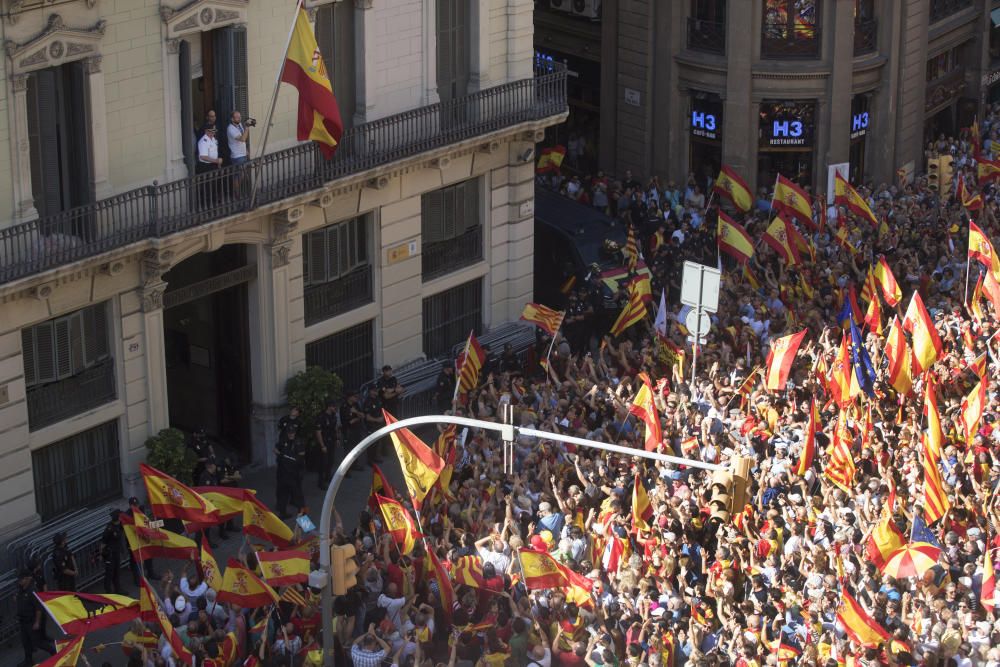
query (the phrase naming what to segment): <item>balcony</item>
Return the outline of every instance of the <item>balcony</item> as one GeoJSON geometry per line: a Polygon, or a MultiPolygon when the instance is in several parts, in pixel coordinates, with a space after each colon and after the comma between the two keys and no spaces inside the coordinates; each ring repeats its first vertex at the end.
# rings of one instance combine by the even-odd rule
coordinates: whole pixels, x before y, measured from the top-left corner
{"type": "Polygon", "coordinates": [[[692,50],[723,55],[725,54],[726,23],[715,22],[698,19],[694,17],[687,17],[687,47],[692,50]]]}
{"type": "Polygon", "coordinates": [[[773,34],[762,34],[761,57],[765,59],[814,59],[819,57],[821,38],[821,33],[819,27],[807,26],[796,26],[791,30],[782,26],[773,34]]]}
{"type": "Polygon", "coordinates": [[[306,286],[304,290],[305,312],[305,324],[308,326],[354,309],[372,302],[372,269],[370,264],[339,278],[322,284],[306,286]]]}
{"type": "Polygon", "coordinates": [[[483,256],[483,226],[477,226],[460,235],[445,241],[433,242],[424,242],[421,249],[422,263],[422,280],[426,282],[465,267],[470,266],[482,260],[483,256]]]}
{"type": "Polygon", "coordinates": [[[929,16],[930,23],[934,23],[944,19],[952,15],[973,5],[973,0],[931,0],[929,16]]]}
{"type": "Polygon", "coordinates": [[[114,371],[114,361],[111,357],[69,378],[29,388],[27,392],[27,399],[29,430],[34,431],[112,401],[116,398],[116,387],[114,371]]]}
{"type": "Polygon", "coordinates": [[[1,284],[133,244],[179,232],[322,187],[326,183],[491,132],[567,112],[565,66],[550,64],[536,70],[533,77],[490,88],[461,98],[408,111],[347,129],[333,158],[326,161],[313,143],[305,143],[234,166],[164,184],[156,183],[48,217],[0,229],[0,280],[1,284]],[[251,182],[258,183],[253,199],[251,182]]]}
{"type": "Polygon", "coordinates": [[[857,57],[877,51],[877,39],[878,27],[876,19],[855,20],[854,39],[854,56],[857,57]]]}

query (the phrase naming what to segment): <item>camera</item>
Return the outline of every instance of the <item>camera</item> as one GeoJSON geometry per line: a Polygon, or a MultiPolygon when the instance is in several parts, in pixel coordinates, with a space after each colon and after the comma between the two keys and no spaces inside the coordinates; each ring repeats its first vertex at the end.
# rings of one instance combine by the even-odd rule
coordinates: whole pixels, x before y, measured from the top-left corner
{"type": "Polygon", "coordinates": [[[255,127],[257,123],[257,122],[256,118],[248,117],[245,121],[245,125],[249,127],[255,127]]]}

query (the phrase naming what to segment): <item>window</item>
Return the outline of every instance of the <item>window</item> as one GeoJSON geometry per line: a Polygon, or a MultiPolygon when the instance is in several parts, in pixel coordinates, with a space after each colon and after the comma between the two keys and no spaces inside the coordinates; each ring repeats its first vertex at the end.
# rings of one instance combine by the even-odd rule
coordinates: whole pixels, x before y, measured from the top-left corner
{"type": "Polygon", "coordinates": [[[354,23],[355,3],[342,1],[323,5],[318,8],[315,23],[315,31],[317,42],[335,94],[345,128],[352,126],[356,103],[355,42],[355,28],[354,23]]]}
{"type": "Polygon", "coordinates": [[[930,0],[930,22],[933,23],[941,20],[973,5],[973,0],[930,0]]]}
{"type": "Polygon", "coordinates": [[[877,22],[875,15],[874,0],[855,0],[854,25],[854,55],[858,56],[877,51],[877,22]]]}
{"type": "Polygon", "coordinates": [[[691,13],[688,19],[687,46],[691,49],[721,54],[725,54],[725,39],[726,33],[725,10],[726,4],[725,0],[691,0],[691,13]]]}
{"type": "Polygon", "coordinates": [[[423,325],[423,351],[428,358],[450,355],[453,346],[467,338],[470,331],[480,334],[482,330],[482,295],[483,284],[480,278],[423,299],[422,321],[423,325]]]}
{"type": "Polygon", "coordinates": [[[22,330],[22,347],[29,416],[29,429],[34,430],[114,400],[116,393],[113,362],[110,352],[109,317],[108,303],[104,302],[22,330]]]}
{"type": "Polygon", "coordinates": [[[373,349],[374,345],[373,332],[374,321],[370,320],[310,343],[306,344],[306,362],[308,366],[318,366],[335,373],[341,378],[345,390],[356,389],[375,376],[373,349]]]}
{"type": "Polygon", "coordinates": [[[308,325],[348,311],[372,301],[372,276],[369,238],[370,216],[362,216],[348,221],[335,224],[303,235],[303,275],[305,306],[305,320],[308,325]]]}
{"type": "MultiPolygon", "coordinates": [[[[27,78],[27,108],[32,194],[38,214],[44,218],[93,201],[91,159],[88,86],[83,62],[79,61],[32,72],[27,78]]],[[[75,235],[82,235],[84,230],[58,230],[75,235]]]]}
{"type": "Polygon", "coordinates": [[[48,520],[75,509],[94,506],[106,500],[121,496],[122,489],[117,422],[112,421],[62,440],[32,453],[32,463],[37,511],[43,520],[48,520]]]}
{"type": "Polygon", "coordinates": [[[801,57],[810,58],[818,57],[820,39],[819,26],[820,0],[764,0],[762,30],[762,57],[767,58],[801,57]]]}
{"type": "Polygon", "coordinates": [[[480,209],[479,179],[472,179],[452,186],[424,194],[421,204],[422,262],[422,275],[424,282],[481,261],[483,257],[483,234],[480,209]]]}
{"type": "Polygon", "coordinates": [[[960,44],[927,60],[926,65],[926,81],[931,82],[949,75],[956,71],[963,69],[963,54],[966,44],[960,44]]]}
{"type": "Polygon", "coordinates": [[[469,37],[469,0],[436,0],[437,40],[437,81],[440,101],[443,103],[466,95],[470,76],[469,56],[470,52],[469,37]]]}

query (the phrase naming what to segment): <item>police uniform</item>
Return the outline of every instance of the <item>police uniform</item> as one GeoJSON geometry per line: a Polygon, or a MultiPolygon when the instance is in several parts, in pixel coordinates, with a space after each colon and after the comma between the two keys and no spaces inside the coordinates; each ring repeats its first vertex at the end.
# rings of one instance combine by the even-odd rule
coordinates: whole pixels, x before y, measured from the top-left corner
{"type": "Polygon", "coordinates": [[[338,417],[337,411],[324,410],[319,416],[317,422],[317,431],[321,433],[324,452],[317,441],[317,487],[324,490],[331,475],[331,468],[335,459],[334,452],[337,442],[338,417]]]}
{"type": "Polygon", "coordinates": [[[383,407],[394,416],[399,412],[399,396],[387,396],[388,390],[393,390],[397,388],[399,383],[395,376],[391,375],[388,378],[383,375],[377,381],[375,386],[378,390],[378,395],[383,407]]]}
{"type": "Polygon", "coordinates": [[[287,518],[287,505],[290,500],[293,505],[300,509],[305,505],[303,498],[301,479],[305,455],[302,445],[297,436],[297,428],[288,428],[285,432],[285,437],[276,445],[275,452],[277,464],[276,479],[276,511],[281,519],[287,518]]]}
{"type": "Polygon", "coordinates": [[[120,522],[116,523],[117,519],[117,510],[106,526],[102,538],[101,555],[104,568],[104,584],[105,592],[116,594],[121,592],[119,577],[122,554],[122,547],[123,529],[120,522]]]}
{"type": "Polygon", "coordinates": [[[364,429],[364,423],[362,415],[356,413],[361,413],[361,405],[356,401],[352,403],[350,399],[358,394],[353,393],[340,405],[340,420],[343,437],[343,445],[345,453],[356,446],[362,437],[364,429]]]}
{"type": "Polygon", "coordinates": [[[435,390],[438,408],[442,412],[452,407],[452,400],[457,380],[455,373],[449,373],[442,369],[438,376],[436,383],[436,390],[435,390]]]}
{"type": "MultiPolygon", "coordinates": [[[[365,431],[370,434],[376,431],[386,424],[382,412],[382,403],[377,395],[373,396],[369,395],[365,403],[364,408],[365,419],[364,421],[365,431]]],[[[375,445],[367,449],[367,457],[369,464],[377,463],[379,455],[379,445],[375,445]]]]}
{"type": "Polygon", "coordinates": [[[64,591],[76,591],[75,574],[67,574],[66,570],[76,571],[75,562],[71,551],[64,545],[55,547],[52,557],[54,578],[57,586],[57,590],[64,591]]]}
{"type": "Polygon", "coordinates": [[[21,573],[23,583],[19,583],[16,596],[16,612],[20,633],[21,642],[24,653],[24,665],[35,665],[34,652],[40,648],[51,654],[55,654],[55,648],[50,640],[43,640],[44,633],[41,621],[44,616],[35,595],[36,589],[31,572],[25,571],[21,573]],[[36,630],[36,619],[39,623],[36,630]]]}
{"type": "Polygon", "coordinates": [[[198,431],[194,434],[188,446],[194,454],[197,461],[192,473],[192,478],[196,484],[199,484],[201,476],[205,469],[205,465],[214,458],[212,455],[209,443],[205,439],[203,432],[198,431]]]}
{"type": "Polygon", "coordinates": [[[294,417],[290,414],[280,418],[278,422],[278,432],[279,442],[284,440],[286,432],[291,426],[294,426],[297,432],[302,429],[302,422],[300,417],[294,417]]]}

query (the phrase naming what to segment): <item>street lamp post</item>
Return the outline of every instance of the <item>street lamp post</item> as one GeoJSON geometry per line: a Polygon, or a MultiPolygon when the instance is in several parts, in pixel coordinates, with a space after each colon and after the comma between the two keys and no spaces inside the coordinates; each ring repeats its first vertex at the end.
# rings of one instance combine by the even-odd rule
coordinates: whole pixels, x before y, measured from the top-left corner
{"type": "Polygon", "coordinates": [[[323,626],[324,667],[332,667],[333,646],[331,572],[331,547],[330,530],[335,499],[348,470],[366,449],[374,444],[381,438],[397,430],[414,426],[435,424],[452,424],[499,432],[504,442],[513,442],[518,435],[547,439],[617,453],[710,470],[726,470],[725,466],[663,454],[528,428],[519,428],[512,425],[462,417],[439,415],[429,415],[400,420],[385,426],[361,440],[345,457],[334,473],[325,495],[320,518],[319,532],[320,542],[320,580],[311,577],[311,583],[321,583],[322,620],[323,626]]]}

